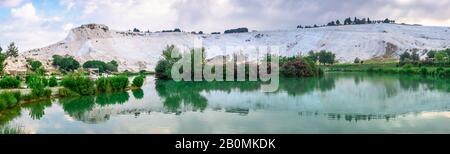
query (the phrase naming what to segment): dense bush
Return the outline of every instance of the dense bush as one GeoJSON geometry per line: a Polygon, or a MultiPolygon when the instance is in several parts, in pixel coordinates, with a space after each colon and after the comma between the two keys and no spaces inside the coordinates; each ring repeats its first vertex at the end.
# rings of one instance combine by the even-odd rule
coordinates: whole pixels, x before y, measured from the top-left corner
{"type": "MultiPolygon", "coordinates": [[[[309,52],[307,57],[315,63],[318,62],[321,64],[334,64],[336,60],[336,55],[334,53],[326,51],[327,50],[320,50],[322,51],[315,53],[317,52],[311,51],[309,52]]],[[[358,62],[360,62],[359,58],[357,60],[356,58],[355,61],[358,60],[358,62]]]]}
{"type": "Polygon", "coordinates": [[[420,74],[423,75],[427,75],[428,73],[428,69],[424,67],[423,66],[420,70],[420,74]]]}
{"type": "Polygon", "coordinates": [[[36,71],[42,67],[42,63],[39,61],[30,59],[28,60],[27,61],[29,66],[32,71],[36,71]]]}
{"type": "Polygon", "coordinates": [[[0,80],[0,88],[5,88],[3,89],[10,88],[18,88],[20,84],[20,80],[15,77],[5,76],[4,78],[0,80]]]}
{"type": "Polygon", "coordinates": [[[308,63],[306,59],[298,58],[297,58],[294,60],[289,61],[282,65],[281,72],[282,75],[286,77],[310,77],[314,76],[319,75],[319,72],[312,63],[308,63]]]}
{"type": "Polygon", "coordinates": [[[50,87],[54,87],[58,86],[58,84],[57,80],[55,76],[53,76],[49,79],[48,86],[50,87]]]}
{"type": "Polygon", "coordinates": [[[91,95],[95,94],[95,86],[94,81],[86,77],[78,76],[74,75],[65,76],[61,83],[61,85],[81,95],[91,95]]]}
{"type": "Polygon", "coordinates": [[[132,86],[134,87],[141,88],[143,85],[145,77],[143,76],[138,76],[134,78],[132,82],[132,86]]]}
{"type": "Polygon", "coordinates": [[[124,76],[115,76],[113,77],[103,77],[99,78],[96,82],[96,87],[98,92],[111,92],[122,91],[126,89],[128,87],[129,83],[128,77],[124,76]]]}
{"type": "Polygon", "coordinates": [[[53,66],[57,67],[62,71],[70,72],[79,68],[80,68],[80,63],[77,61],[71,56],[65,55],[67,56],[54,55],[53,58],[53,66]]]}
{"type": "Polygon", "coordinates": [[[157,79],[160,79],[167,80],[171,79],[171,69],[174,63],[167,60],[160,60],[157,65],[155,69],[155,75],[157,79]]]}
{"type": "Polygon", "coordinates": [[[65,88],[60,88],[58,91],[58,95],[61,97],[71,97],[80,96],[79,94],[69,89],[65,88]]]}
{"type": "Polygon", "coordinates": [[[52,91],[49,89],[32,89],[31,95],[32,99],[41,98],[50,98],[52,94],[52,91]]]}
{"type": "Polygon", "coordinates": [[[19,103],[20,99],[20,92],[3,92],[1,93],[0,94],[0,111],[5,109],[8,108],[16,106],[19,103]]]}
{"type": "Polygon", "coordinates": [[[88,61],[83,64],[83,68],[98,68],[100,73],[111,72],[117,72],[118,68],[118,63],[115,61],[113,61],[106,63],[102,61],[96,60],[90,60],[92,61],[88,61]]]}

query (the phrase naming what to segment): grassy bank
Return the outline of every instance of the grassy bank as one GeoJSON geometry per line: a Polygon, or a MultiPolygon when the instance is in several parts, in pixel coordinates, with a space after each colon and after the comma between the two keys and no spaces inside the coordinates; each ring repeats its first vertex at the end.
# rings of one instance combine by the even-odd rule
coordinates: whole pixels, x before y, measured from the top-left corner
{"type": "Polygon", "coordinates": [[[367,72],[372,73],[395,74],[399,74],[418,75],[422,75],[442,77],[450,77],[450,67],[443,67],[432,65],[415,65],[409,64],[401,66],[397,63],[391,62],[386,63],[379,63],[357,64],[338,64],[326,66],[321,66],[325,72],[367,72]]]}

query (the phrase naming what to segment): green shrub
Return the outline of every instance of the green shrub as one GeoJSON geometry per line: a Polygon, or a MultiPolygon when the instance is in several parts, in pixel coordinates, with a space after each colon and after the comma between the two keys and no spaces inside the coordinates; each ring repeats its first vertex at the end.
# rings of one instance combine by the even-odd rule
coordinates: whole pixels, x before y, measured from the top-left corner
{"type": "Polygon", "coordinates": [[[441,77],[444,76],[444,70],[445,72],[444,68],[440,67],[436,69],[434,73],[434,75],[441,77]]]}
{"type": "Polygon", "coordinates": [[[117,72],[118,68],[118,63],[115,61],[113,61],[106,63],[102,61],[96,60],[90,60],[92,61],[88,61],[83,64],[83,68],[96,68],[100,70],[98,71],[102,73],[107,72],[117,72]]]}
{"type": "Polygon", "coordinates": [[[127,87],[128,89],[129,82],[128,77],[124,76],[117,76],[113,77],[110,77],[111,83],[111,84],[113,91],[121,91],[126,89],[127,87]]]}
{"type": "Polygon", "coordinates": [[[427,75],[428,73],[428,69],[424,67],[423,66],[420,70],[420,74],[423,75],[427,75]]]}
{"type": "Polygon", "coordinates": [[[54,55],[53,57],[53,61],[52,65],[59,68],[62,71],[70,72],[79,68],[80,67],[80,63],[77,61],[71,56],[65,55],[67,56],[54,55]]]}
{"type": "Polygon", "coordinates": [[[171,75],[171,70],[174,63],[169,61],[170,60],[159,60],[155,69],[155,75],[157,79],[168,80],[170,80],[172,78],[171,75]]]}
{"type": "Polygon", "coordinates": [[[414,74],[415,73],[413,69],[409,68],[402,68],[402,70],[401,68],[399,72],[403,74],[414,74]]]}
{"type": "Polygon", "coordinates": [[[143,85],[145,77],[141,75],[142,76],[138,76],[133,79],[132,84],[133,87],[141,88],[143,85]]]}
{"type": "Polygon", "coordinates": [[[12,93],[14,92],[2,92],[0,95],[0,110],[2,110],[12,107],[16,106],[19,102],[19,101],[16,96],[17,94],[12,93]]]}
{"type": "Polygon", "coordinates": [[[5,76],[4,78],[0,80],[0,88],[5,88],[3,89],[12,88],[18,88],[20,85],[20,80],[19,80],[15,77],[5,76]]]}
{"type": "Polygon", "coordinates": [[[52,91],[49,89],[32,89],[31,95],[32,99],[43,98],[50,98],[52,94],[52,91]]]}
{"type": "Polygon", "coordinates": [[[408,63],[402,66],[404,67],[402,68],[406,69],[410,69],[414,66],[412,64],[408,63]]]}
{"type": "Polygon", "coordinates": [[[61,85],[81,95],[91,95],[95,94],[95,88],[94,81],[88,78],[80,76],[75,76],[71,75],[73,76],[67,76],[62,80],[61,85]]]}
{"type": "Polygon", "coordinates": [[[65,88],[60,88],[58,91],[58,95],[61,97],[72,97],[81,96],[77,93],[72,91],[72,90],[65,88]]]}
{"type": "Polygon", "coordinates": [[[52,76],[49,81],[48,84],[49,87],[54,87],[58,86],[58,83],[56,77],[52,76]]]}
{"type": "Polygon", "coordinates": [[[42,67],[42,63],[39,61],[31,59],[29,59],[28,61],[27,59],[28,65],[29,65],[31,70],[33,71],[37,71],[38,69],[42,67]]]}
{"type": "Polygon", "coordinates": [[[445,69],[444,72],[444,76],[449,77],[450,77],[450,69],[445,69]]]}
{"type": "Polygon", "coordinates": [[[319,75],[321,74],[319,69],[316,68],[315,64],[307,59],[298,58],[294,58],[290,60],[289,60],[282,65],[281,72],[280,72],[283,76],[288,77],[310,77],[314,76],[319,75]]]}
{"type": "Polygon", "coordinates": [[[44,87],[48,84],[48,80],[44,78],[46,77],[44,77],[39,75],[30,75],[26,77],[26,82],[29,88],[34,89],[41,89],[46,88],[44,87]]]}
{"type": "Polygon", "coordinates": [[[122,91],[126,89],[128,87],[129,83],[128,77],[124,76],[115,76],[113,77],[103,77],[99,78],[96,82],[96,87],[98,92],[111,92],[122,91]]]}

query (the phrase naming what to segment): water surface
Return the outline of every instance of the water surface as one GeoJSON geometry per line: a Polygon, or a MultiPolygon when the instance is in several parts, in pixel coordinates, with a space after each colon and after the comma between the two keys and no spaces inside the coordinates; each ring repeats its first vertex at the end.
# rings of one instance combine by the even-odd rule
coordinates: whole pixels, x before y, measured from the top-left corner
{"type": "Polygon", "coordinates": [[[30,104],[5,112],[0,118],[0,126],[6,126],[19,127],[29,133],[161,133],[269,133],[273,134],[298,133],[450,133],[450,79],[443,79],[425,78],[416,76],[376,75],[358,73],[331,73],[322,78],[292,79],[281,79],[280,88],[276,93],[262,93],[260,89],[261,85],[255,82],[176,83],[172,81],[157,81],[149,75],[142,90],[75,98],[57,99],[30,104]]]}

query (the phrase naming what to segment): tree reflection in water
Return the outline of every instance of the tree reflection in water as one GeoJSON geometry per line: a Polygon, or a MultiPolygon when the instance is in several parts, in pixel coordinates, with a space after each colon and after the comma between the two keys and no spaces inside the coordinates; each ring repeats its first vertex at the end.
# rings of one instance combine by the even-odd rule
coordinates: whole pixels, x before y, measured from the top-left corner
{"type": "MultiPolygon", "coordinates": [[[[234,94],[239,93],[237,96],[248,95],[260,96],[261,82],[186,82],[164,81],[157,80],[149,84],[155,84],[154,89],[132,90],[131,93],[136,100],[140,100],[144,98],[144,91],[155,92],[160,98],[156,97],[148,98],[155,100],[149,102],[157,102],[162,99],[162,109],[149,108],[146,106],[139,108],[124,109],[120,106],[130,101],[129,92],[114,93],[108,94],[101,94],[97,96],[87,96],[71,98],[58,99],[59,103],[67,114],[75,119],[85,122],[91,123],[95,123],[107,120],[113,114],[130,114],[142,113],[155,110],[167,113],[180,113],[189,111],[198,112],[202,112],[208,108],[209,98],[205,98],[205,93],[224,95],[219,97],[233,97],[234,94]],[[110,113],[109,106],[118,107],[114,113],[110,113]]],[[[287,94],[290,96],[299,97],[310,94],[314,92],[327,92],[343,86],[361,90],[370,96],[370,98],[381,100],[378,104],[373,105],[373,107],[383,106],[384,101],[397,96],[404,97],[403,95],[413,92],[420,91],[450,92],[450,79],[439,79],[431,77],[411,76],[388,75],[357,73],[338,73],[334,74],[328,74],[321,78],[281,78],[279,90],[273,93],[267,93],[267,95],[274,95],[287,94]]],[[[388,120],[393,119],[397,116],[395,112],[377,115],[378,112],[363,114],[351,112],[354,110],[346,110],[338,113],[328,110],[309,111],[298,111],[300,116],[319,116],[326,117],[330,120],[339,120],[356,121],[365,120],[384,119],[388,120]]],[[[52,106],[51,101],[44,101],[39,103],[32,103],[4,111],[0,112],[0,126],[7,124],[11,121],[21,116],[22,108],[28,110],[30,118],[34,120],[39,120],[45,116],[45,109],[52,106]]],[[[236,113],[240,115],[248,115],[255,108],[247,107],[243,106],[229,106],[225,108],[214,108],[213,111],[221,112],[236,113]]],[[[365,95],[355,97],[349,96],[349,101],[361,101],[365,95]]],[[[392,105],[386,104],[386,108],[392,107],[392,105]]],[[[334,99],[329,99],[330,101],[331,106],[334,99]]],[[[407,105],[421,105],[412,103],[407,105]]],[[[435,105],[430,101],[430,106],[435,105]]]]}
{"type": "Polygon", "coordinates": [[[38,120],[42,118],[45,114],[45,109],[52,106],[52,101],[50,100],[46,100],[36,103],[30,103],[23,105],[24,108],[29,110],[29,114],[32,119],[34,120],[38,120]]]}
{"type": "Polygon", "coordinates": [[[144,91],[141,89],[135,89],[137,90],[132,90],[132,93],[136,100],[140,100],[144,98],[144,91]]]}

